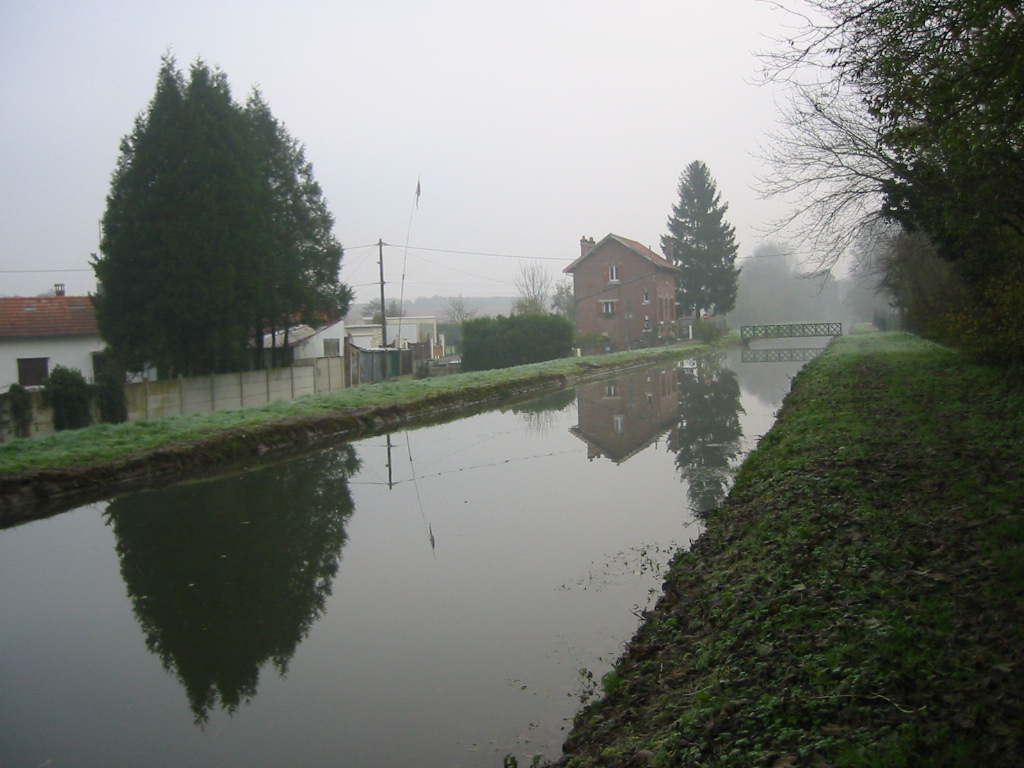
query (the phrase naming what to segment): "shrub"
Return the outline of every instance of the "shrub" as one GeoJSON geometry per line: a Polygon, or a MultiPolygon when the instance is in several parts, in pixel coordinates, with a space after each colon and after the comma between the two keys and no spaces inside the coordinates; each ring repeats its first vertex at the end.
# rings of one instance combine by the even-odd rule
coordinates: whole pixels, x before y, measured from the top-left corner
{"type": "Polygon", "coordinates": [[[44,384],[44,399],[53,409],[53,421],[55,430],[59,431],[89,426],[92,420],[91,413],[92,388],[86,381],[80,371],[57,365],[44,384]]]}
{"type": "Polygon", "coordinates": [[[704,343],[711,343],[722,337],[726,332],[724,328],[719,326],[717,322],[710,320],[698,320],[695,325],[694,330],[694,334],[697,339],[704,343]]]}
{"type": "Polygon", "coordinates": [[[18,437],[28,437],[33,415],[32,397],[28,390],[20,384],[15,383],[11,385],[8,391],[8,401],[15,434],[18,437]]]}
{"type": "Polygon", "coordinates": [[[572,349],[573,325],[561,316],[549,315],[515,315],[510,317],[480,318],[467,321],[463,324],[463,349],[462,362],[464,371],[487,370],[545,361],[569,356],[572,349]]]}

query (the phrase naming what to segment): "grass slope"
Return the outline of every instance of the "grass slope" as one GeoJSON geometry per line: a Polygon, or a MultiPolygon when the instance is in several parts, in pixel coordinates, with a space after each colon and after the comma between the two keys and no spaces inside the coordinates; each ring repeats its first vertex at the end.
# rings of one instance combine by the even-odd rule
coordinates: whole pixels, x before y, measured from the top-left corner
{"type": "Polygon", "coordinates": [[[841,338],[796,377],[776,425],[745,463],[725,504],[706,518],[706,533],[673,562],[663,596],[604,683],[605,696],[579,714],[559,765],[583,766],[1007,766],[1023,764],[1024,712],[1024,392],[998,370],[971,365],[959,354],[902,333],[841,338]]]}

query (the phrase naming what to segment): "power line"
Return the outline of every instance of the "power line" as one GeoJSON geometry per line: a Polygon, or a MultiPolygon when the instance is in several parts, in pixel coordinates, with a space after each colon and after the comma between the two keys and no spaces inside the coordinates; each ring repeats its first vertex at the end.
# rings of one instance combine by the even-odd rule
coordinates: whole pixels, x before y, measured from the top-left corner
{"type": "MultiPolygon", "coordinates": [[[[408,249],[452,254],[514,259],[525,260],[550,260],[564,262],[571,262],[572,259],[560,257],[527,256],[519,255],[455,250],[451,249],[435,248],[416,246],[406,246],[408,249]]],[[[400,247],[388,243],[384,243],[385,246],[398,248],[400,247]]]]}
{"type": "Polygon", "coordinates": [[[50,273],[83,272],[92,272],[92,268],[76,268],[74,269],[15,269],[17,270],[0,269],[0,273],[5,274],[27,274],[50,273]]]}
{"type": "Polygon", "coordinates": [[[438,267],[479,279],[506,285],[510,284],[509,281],[492,278],[458,269],[414,254],[414,257],[420,259],[420,260],[438,267]]]}

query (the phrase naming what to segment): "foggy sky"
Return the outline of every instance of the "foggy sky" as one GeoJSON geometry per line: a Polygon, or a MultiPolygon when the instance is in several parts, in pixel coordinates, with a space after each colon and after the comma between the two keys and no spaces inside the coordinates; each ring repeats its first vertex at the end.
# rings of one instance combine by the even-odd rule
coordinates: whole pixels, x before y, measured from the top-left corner
{"type": "Polygon", "coordinates": [[[153,95],[161,56],[169,50],[185,72],[198,56],[227,74],[236,101],[243,101],[257,84],[276,117],[302,142],[337,223],[335,233],[346,249],[341,278],[356,289],[357,304],[379,295],[376,241],[384,239],[387,297],[512,295],[520,258],[539,258],[555,278],[578,254],[580,236],[602,237],[611,231],[658,249],[683,167],[697,158],[709,164],[737,230],[741,257],[751,255],[765,225],[785,211],[779,201],[761,201],[752,189],[761,167],[754,157],[775,117],[772,91],[758,85],[756,52],[770,47],[786,18],[759,0],[518,0],[514,2],[365,0],[356,2],[196,0],[168,2],[8,0],[0,16],[0,99],[7,117],[0,126],[0,295],[36,295],[63,281],[72,295],[96,290],[88,259],[99,247],[99,225],[120,143],[153,95]],[[418,178],[422,189],[418,210],[413,203],[418,178]]]}

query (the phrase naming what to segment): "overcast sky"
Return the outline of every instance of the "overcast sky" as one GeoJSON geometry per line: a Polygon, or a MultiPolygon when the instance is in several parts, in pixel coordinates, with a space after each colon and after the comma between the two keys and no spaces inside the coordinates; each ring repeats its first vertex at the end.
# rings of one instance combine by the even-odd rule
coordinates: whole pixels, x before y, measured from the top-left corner
{"type": "Polygon", "coordinates": [[[358,304],[378,295],[377,240],[383,238],[387,297],[512,295],[518,266],[536,258],[555,278],[579,252],[579,237],[614,233],[658,248],[684,166],[698,159],[708,163],[737,230],[741,257],[751,255],[768,223],[785,211],[780,202],[760,200],[753,189],[761,167],[755,156],[774,120],[776,95],[757,84],[757,52],[769,47],[787,18],[759,0],[291,0],[186,0],[143,2],[136,0],[6,0],[0,13],[0,99],[7,115],[0,125],[0,295],[36,295],[63,281],[74,295],[96,290],[88,258],[98,249],[99,225],[121,140],[153,95],[161,56],[169,50],[184,71],[198,57],[225,72],[238,102],[257,84],[276,117],[303,143],[336,221],[336,234],[346,250],[341,278],[355,288],[358,304]],[[422,184],[418,209],[414,207],[417,179],[422,184]]]}

